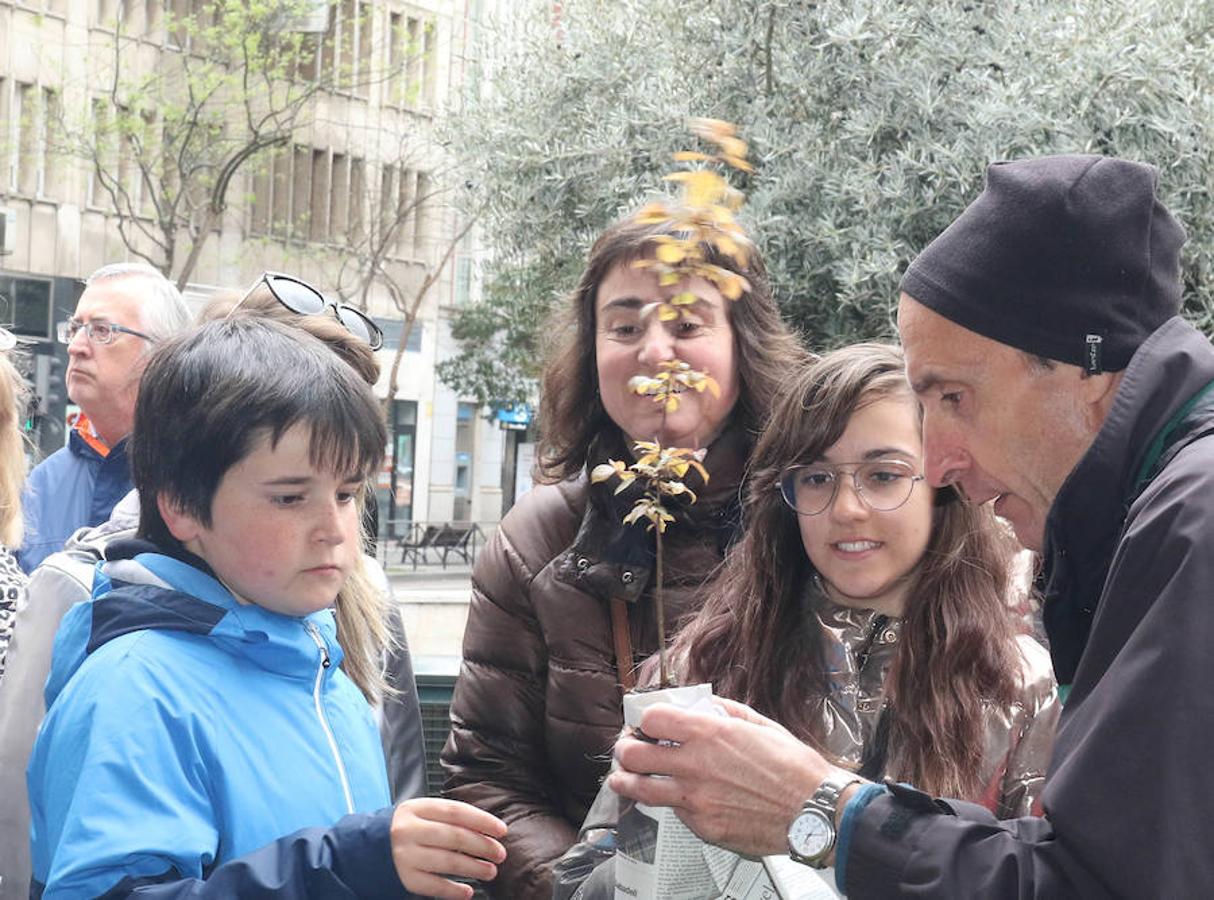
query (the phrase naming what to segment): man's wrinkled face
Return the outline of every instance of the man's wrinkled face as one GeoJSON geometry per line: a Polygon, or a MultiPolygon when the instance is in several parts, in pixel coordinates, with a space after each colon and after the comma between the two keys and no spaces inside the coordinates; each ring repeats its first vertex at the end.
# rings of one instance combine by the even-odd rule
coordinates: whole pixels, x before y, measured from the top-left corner
{"type": "Polygon", "coordinates": [[[1018,350],[967,330],[903,294],[899,303],[898,321],[910,385],[923,407],[925,473],[932,486],[955,485],[976,505],[993,500],[996,514],[1009,521],[1022,545],[1035,551],[1042,548],[1047,515],[1063,482],[1097,433],[1078,390],[1080,369],[1066,364],[1042,365],[1018,350]]]}
{"type": "MultiPolygon", "coordinates": [[[[80,329],[68,347],[69,362],[65,378],[69,398],[98,423],[111,421],[132,422],[139,379],[143,369],[149,344],[144,338],[116,331],[112,343],[100,344],[89,340],[85,329],[80,329]]],[[[73,318],[82,323],[103,321],[140,331],[146,331],[140,312],[145,303],[153,302],[151,281],[141,276],[123,276],[103,280],[88,287],[80,297],[73,318]]]]}

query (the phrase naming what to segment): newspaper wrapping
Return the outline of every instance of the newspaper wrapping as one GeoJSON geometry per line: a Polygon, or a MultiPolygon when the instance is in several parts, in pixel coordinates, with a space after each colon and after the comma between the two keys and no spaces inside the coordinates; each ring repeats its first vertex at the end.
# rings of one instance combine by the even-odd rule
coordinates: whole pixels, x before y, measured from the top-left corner
{"type": "MultiPolygon", "coordinates": [[[[828,870],[818,873],[783,856],[751,859],[702,841],[682,823],[672,809],[624,801],[617,827],[617,849],[614,868],[616,900],[832,900],[840,896],[833,888],[833,872],[828,870]]],[[[624,698],[624,717],[626,726],[637,729],[643,710],[656,703],[671,703],[684,709],[721,715],[726,714],[713,700],[711,685],[701,684],[628,693],[624,698]]]]}

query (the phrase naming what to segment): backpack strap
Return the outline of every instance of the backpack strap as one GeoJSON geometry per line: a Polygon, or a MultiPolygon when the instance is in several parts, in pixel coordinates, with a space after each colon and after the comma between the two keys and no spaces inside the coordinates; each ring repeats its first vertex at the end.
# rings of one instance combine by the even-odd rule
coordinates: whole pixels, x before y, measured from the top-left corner
{"type": "Polygon", "coordinates": [[[611,619],[618,680],[623,693],[633,690],[636,682],[633,660],[633,651],[629,623],[627,601],[619,597],[613,597],[610,602],[611,619]]]}

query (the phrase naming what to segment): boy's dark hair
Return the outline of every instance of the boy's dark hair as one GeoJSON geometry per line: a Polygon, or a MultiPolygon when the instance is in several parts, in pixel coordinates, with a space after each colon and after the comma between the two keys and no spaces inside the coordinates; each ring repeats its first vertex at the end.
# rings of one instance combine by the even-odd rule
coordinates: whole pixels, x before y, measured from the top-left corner
{"type": "Polygon", "coordinates": [[[381,410],[368,385],[325,345],[302,331],[265,319],[242,317],[210,322],[157,348],[142,377],[129,453],[141,507],[139,536],[166,548],[178,546],[158,511],[157,498],[161,495],[206,527],[210,527],[212,499],[225,473],[252,452],[261,437],[268,437],[272,446],[296,423],[310,427],[310,459],[316,468],[366,478],[379,468],[387,438],[381,410]]]}

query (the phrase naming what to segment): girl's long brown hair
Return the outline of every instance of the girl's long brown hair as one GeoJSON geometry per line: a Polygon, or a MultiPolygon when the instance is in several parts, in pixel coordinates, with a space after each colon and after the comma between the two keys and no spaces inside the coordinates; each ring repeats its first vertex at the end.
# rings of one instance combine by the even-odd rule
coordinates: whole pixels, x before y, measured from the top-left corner
{"type": "MultiPolygon", "coordinates": [[[[576,476],[583,470],[591,442],[605,431],[615,428],[599,396],[595,344],[595,306],[599,285],[615,266],[633,262],[650,254],[656,237],[669,231],[662,225],[640,224],[629,216],[608,228],[593,244],[584,272],[572,296],[550,320],[547,362],[542,379],[539,423],[541,430],[537,459],[540,479],[549,483],[576,476]]],[[[761,426],[780,382],[789,368],[804,365],[809,357],[794,335],[788,330],[771,295],[766,269],[757,248],[748,246],[748,264],[744,268],[709,244],[702,246],[707,261],[744,276],[751,288],[727,306],[734,335],[739,381],[739,399],[731,418],[755,435],[761,426]]]]}
{"type": "MultiPolygon", "coordinates": [[[[712,682],[717,694],[740,700],[784,724],[800,738],[821,749],[821,718],[814,701],[829,692],[817,620],[806,606],[806,587],[814,572],[803,546],[795,513],[784,505],[778,489],[780,475],[787,466],[815,461],[841,437],[853,413],[865,404],[893,396],[912,403],[899,348],[870,342],[836,350],[789,379],[755,448],[745,510],[746,532],[730,553],[701,611],[684,628],[675,642],[675,658],[686,660],[688,678],[712,682]]],[[[1010,704],[1014,698],[1019,669],[1013,617],[1005,602],[1012,544],[987,507],[975,508],[956,501],[936,504],[932,535],[909,592],[899,646],[886,686],[891,705],[889,756],[899,775],[934,793],[977,799],[982,789],[978,776],[984,745],[984,700],[1010,704]]]]}

